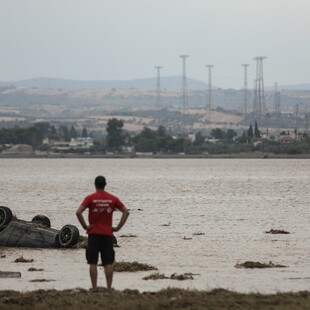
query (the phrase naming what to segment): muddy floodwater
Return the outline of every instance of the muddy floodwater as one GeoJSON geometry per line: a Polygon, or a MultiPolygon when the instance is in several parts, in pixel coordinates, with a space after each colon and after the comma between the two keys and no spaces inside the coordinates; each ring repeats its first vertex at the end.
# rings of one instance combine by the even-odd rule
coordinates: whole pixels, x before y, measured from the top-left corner
{"type": "MultiPolygon", "coordinates": [[[[59,229],[66,224],[75,224],[80,230],[81,234],[85,235],[77,221],[75,211],[85,196],[94,191],[93,182],[96,175],[103,174],[107,179],[107,190],[117,195],[131,211],[130,217],[125,227],[117,235],[119,246],[116,250],[116,261],[145,263],[157,267],[159,272],[166,275],[167,279],[153,280],[143,280],[151,271],[129,273],[119,272],[114,275],[114,288],[121,290],[128,288],[143,291],[153,291],[169,287],[187,288],[203,290],[222,288],[240,292],[252,292],[269,293],[310,290],[310,159],[304,159],[16,159],[0,159],[0,205],[10,207],[18,218],[29,220],[40,213],[48,216],[53,227],[59,229]],[[287,266],[282,268],[248,269],[234,267],[248,261],[287,266]],[[193,279],[181,281],[170,279],[172,273],[193,273],[193,279]],[[290,232],[286,234],[267,234],[271,229],[290,232]]],[[[84,249],[52,249],[0,248],[0,271],[21,272],[21,278],[0,278],[0,290],[9,289],[23,291],[41,289],[89,288],[90,284],[84,249]],[[34,261],[29,263],[14,263],[15,259],[21,256],[34,261]],[[31,267],[44,270],[38,271],[27,271],[31,267]]],[[[103,271],[99,276],[99,286],[105,286],[103,271]]],[[[120,214],[115,212],[114,221],[119,220],[120,214]]]]}

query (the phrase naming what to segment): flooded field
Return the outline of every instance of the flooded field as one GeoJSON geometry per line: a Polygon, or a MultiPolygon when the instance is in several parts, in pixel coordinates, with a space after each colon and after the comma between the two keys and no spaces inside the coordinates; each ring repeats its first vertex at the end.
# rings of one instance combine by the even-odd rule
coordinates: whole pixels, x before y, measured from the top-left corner
{"type": "MultiPolygon", "coordinates": [[[[310,160],[304,159],[94,159],[0,159],[1,178],[0,183],[1,192],[0,205],[10,207],[19,219],[31,220],[36,214],[44,214],[50,218],[52,226],[59,229],[66,224],[75,224],[84,235],[75,215],[75,211],[85,196],[94,190],[93,183],[95,176],[102,174],[106,176],[108,184],[106,189],[119,197],[131,211],[130,217],[125,227],[116,235],[120,246],[116,250],[117,261],[146,263],[156,267],[166,278],[143,280],[155,271],[127,272],[115,272],[114,287],[121,290],[130,288],[142,291],[156,291],[163,288],[172,287],[206,290],[222,288],[239,292],[252,292],[269,293],[310,290],[310,208],[310,160]],[[270,266],[275,265],[286,266],[282,268],[235,268],[246,261],[259,262],[270,266]],[[192,273],[192,279],[176,280],[170,275],[192,273]],[[265,233],[272,230],[289,232],[284,234],[265,233]]],[[[0,290],[8,289],[19,290],[89,288],[90,284],[84,249],[50,249],[0,248],[1,271],[21,272],[21,278],[0,279],[0,290]],[[34,262],[20,263],[13,262],[22,255],[34,262]],[[44,270],[38,271],[28,271],[31,267],[44,270]]],[[[105,286],[103,271],[99,278],[99,286],[105,286]]],[[[120,217],[116,212],[115,221],[120,217]]]]}

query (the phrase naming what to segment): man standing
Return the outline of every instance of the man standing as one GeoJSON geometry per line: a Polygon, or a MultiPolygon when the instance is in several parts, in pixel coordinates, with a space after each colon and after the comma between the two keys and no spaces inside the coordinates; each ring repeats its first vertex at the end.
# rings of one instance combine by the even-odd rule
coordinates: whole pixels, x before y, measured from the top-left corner
{"type": "Polygon", "coordinates": [[[113,247],[113,232],[119,231],[125,223],[129,215],[129,211],[117,197],[105,191],[106,181],[105,177],[101,176],[96,176],[95,183],[96,192],[87,196],[77,210],[76,213],[78,219],[83,228],[87,231],[88,237],[88,245],[86,249],[86,257],[87,261],[90,266],[89,270],[93,291],[97,290],[97,271],[98,257],[100,252],[102,263],[104,268],[107,286],[108,290],[111,292],[113,276],[113,265],[115,258],[115,253],[113,247]],[[117,226],[112,228],[112,218],[113,212],[117,209],[122,212],[122,216],[117,226]],[[83,216],[83,212],[88,208],[89,209],[88,218],[89,225],[87,225],[83,216]]]}

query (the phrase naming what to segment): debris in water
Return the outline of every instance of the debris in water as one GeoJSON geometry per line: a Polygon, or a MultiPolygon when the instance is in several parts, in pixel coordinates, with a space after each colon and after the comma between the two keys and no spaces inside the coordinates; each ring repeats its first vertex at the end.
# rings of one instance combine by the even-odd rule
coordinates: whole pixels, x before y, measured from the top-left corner
{"type": "Polygon", "coordinates": [[[179,275],[175,273],[168,277],[163,274],[161,274],[157,272],[143,278],[143,280],[156,280],[163,279],[180,280],[180,281],[187,280],[192,280],[194,279],[192,275],[193,274],[187,273],[183,274],[179,274],[179,275]]]}
{"type": "Polygon", "coordinates": [[[170,222],[166,224],[162,224],[161,226],[166,227],[170,226],[171,223],[170,222]]]}
{"type": "Polygon", "coordinates": [[[22,255],[14,261],[17,263],[27,263],[35,261],[32,259],[26,259],[22,256],[24,255],[22,255]]]}
{"type": "Polygon", "coordinates": [[[0,278],[21,278],[21,273],[19,272],[4,271],[0,271],[0,278]]]}
{"type": "Polygon", "coordinates": [[[27,270],[31,272],[36,271],[44,271],[44,269],[40,268],[39,269],[32,267],[27,270]]]}
{"type": "Polygon", "coordinates": [[[164,279],[168,279],[168,277],[163,274],[158,273],[154,273],[152,274],[151,274],[147,276],[143,277],[143,280],[155,280],[164,279]]]}
{"type": "Polygon", "coordinates": [[[290,234],[290,232],[284,230],[270,229],[270,231],[265,231],[265,233],[276,234],[290,234]]]}
{"type": "Polygon", "coordinates": [[[205,233],[201,232],[196,232],[198,233],[193,233],[194,237],[195,236],[205,235],[205,233]]]}
{"type": "Polygon", "coordinates": [[[30,282],[51,282],[56,280],[41,279],[32,279],[34,280],[30,280],[30,282]]]}
{"type": "Polygon", "coordinates": [[[183,240],[192,240],[192,238],[190,237],[185,237],[184,235],[183,240]]]}
{"type": "Polygon", "coordinates": [[[129,237],[127,238],[137,237],[137,235],[131,234],[127,234],[119,236],[122,237],[126,237],[124,238],[129,237]]]}
{"type": "Polygon", "coordinates": [[[131,262],[127,262],[121,261],[123,262],[116,262],[114,265],[114,271],[119,272],[133,272],[142,271],[157,270],[157,268],[153,266],[146,264],[135,262],[137,261],[131,262]]]}
{"type": "Polygon", "coordinates": [[[194,279],[193,276],[187,273],[178,275],[178,274],[175,273],[171,275],[170,278],[170,279],[177,280],[188,280],[188,279],[192,280],[194,279]]]}
{"type": "Polygon", "coordinates": [[[251,269],[256,268],[281,268],[288,267],[283,265],[277,264],[275,264],[270,261],[267,265],[267,263],[254,262],[250,261],[246,261],[246,262],[238,264],[235,265],[235,268],[247,268],[251,269]]]}

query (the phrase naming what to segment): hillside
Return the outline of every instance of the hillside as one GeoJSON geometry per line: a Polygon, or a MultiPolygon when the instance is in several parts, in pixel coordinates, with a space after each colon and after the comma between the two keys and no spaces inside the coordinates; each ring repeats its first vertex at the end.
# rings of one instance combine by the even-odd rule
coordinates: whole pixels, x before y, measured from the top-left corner
{"type": "MultiPolygon", "coordinates": [[[[85,89],[110,89],[114,88],[117,89],[124,88],[151,89],[155,89],[157,86],[157,78],[150,78],[127,80],[98,80],[90,81],[76,80],[53,78],[35,78],[25,80],[4,82],[0,82],[0,87],[10,86],[21,87],[33,88],[58,89],[68,89],[72,90],[85,89]]],[[[171,76],[169,77],[161,77],[161,89],[180,89],[181,85],[181,76],[171,76]]],[[[193,79],[188,78],[188,88],[193,90],[202,89],[206,89],[206,83],[193,79]]]]}
{"type": "MultiPolygon", "coordinates": [[[[171,130],[179,132],[185,127],[189,130],[209,130],[216,127],[223,128],[236,128],[242,130],[255,122],[249,113],[245,121],[243,117],[244,111],[244,90],[234,90],[214,89],[211,114],[207,111],[208,101],[207,90],[188,90],[188,108],[184,111],[180,89],[162,89],[159,106],[157,104],[157,94],[156,89],[148,88],[106,88],[88,89],[84,88],[74,89],[27,87],[0,87],[0,127],[11,126],[23,126],[38,120],[51,120],[56,123],[66,122],[70,124],[78,122],[80,127],[86,126],[95,130],[100,130],[105,127],[106,119],[116,116],[120,118],[130,117],[126,122],[128,130],[136,131],[141,130],[145,125],[154,128],[162,125],[171,130]],[[186,117],[181,116],[185,113],[186,117]]],[[[310,109],[310,91],[287,90],[281,92],[281,109],[284,116],[280,122],[274,118],[274,91],[266,91],[266,106],[269,116],[263,125],[268,128],[278,127],[287,128],[295,128],[297,115],[299,127],[307,126],[305,121],[310,109]],[[298,106],[298,116],[296,112],[296,106],[298,106]]],[[[253,110],[253,96],[249,92],[248,113],[253,110]]]]}
{"type": "MultiPolygon", "coordinates": [[[[79,80],[45,77],[36,78],[13,81],[0,81],[0,87],[5,87],[12,86],[26,88],[62,89],[78,90],[79,89],[118,89],[123,88],[152,89],[156,89],[157,85],[157,78],[155,77],[137,79],[127,80],[79,80]]],[[[182,78],[181,76],[162,76],[160,80],[161,85],[161,89],[173,89],[178,90],[181,88],[182,78]]],[[[207,90],[207,81],[201,81],[191,78],[187,78],[188,90],[207,90]]],[[[302,83],[304,84],[283,85],[279,85],[279,89],[284,90],[310,91],[310,83],[302,83]]],[[[273,91],[275,86],[267,86],[264,88],[268,91],[273,91]]],[[[213,86],[214,90],[220,87],[213,86]]]]}

